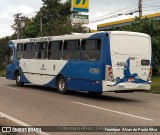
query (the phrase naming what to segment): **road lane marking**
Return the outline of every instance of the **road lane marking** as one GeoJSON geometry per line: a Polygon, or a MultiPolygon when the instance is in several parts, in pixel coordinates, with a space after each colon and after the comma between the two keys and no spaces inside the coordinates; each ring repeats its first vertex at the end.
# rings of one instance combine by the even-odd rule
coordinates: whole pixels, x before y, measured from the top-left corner
{"type": "Polygon", "coordinates": [[[155,120],[143,117],[130,114],[117,111],[113,110],[100,107],[87,104],[79,102],[73,102],[73,103],[86,106],[98,109],[111,112],[119,114],[128,116],[141,119],[149,121],[153,121],[155,120]]]}
{"type": "MultiPolygon", "coordinates": [[[[4,113],[0,112],[0,116],[4,117],[22,126],[27,127],[27,126],[32,127],[32,126],[26,123],[19,120],[4,113]]],[[[41,135],[51,135],[45,132],[35,132],[41,135]]]]}
{"type": "Polygon", "coordinates": [[[0,87],[4,87],[4,88],[16,90],[21,90],[19,89],[10,87],[2,85],[0,85],[0,87]]]}

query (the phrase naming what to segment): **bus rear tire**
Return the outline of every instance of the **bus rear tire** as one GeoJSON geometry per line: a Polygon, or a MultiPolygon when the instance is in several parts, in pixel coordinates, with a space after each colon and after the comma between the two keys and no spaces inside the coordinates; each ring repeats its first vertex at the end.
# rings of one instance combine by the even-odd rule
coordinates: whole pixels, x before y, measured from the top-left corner
{"type": "Polygon", "coordinates": [[[66,82],[64,77],[63,76],[59,76],[57,82],[57,89],[59,94],[66,94],[67,89],[66,88],[66,82]]]}
{"type": "Polygon", "coordinates": [[[16,76],[16,82],[17,86],[21,87],[24,86],[24,81],[23,83],[21,77],[20,73],[17,73],[16,76]]]}

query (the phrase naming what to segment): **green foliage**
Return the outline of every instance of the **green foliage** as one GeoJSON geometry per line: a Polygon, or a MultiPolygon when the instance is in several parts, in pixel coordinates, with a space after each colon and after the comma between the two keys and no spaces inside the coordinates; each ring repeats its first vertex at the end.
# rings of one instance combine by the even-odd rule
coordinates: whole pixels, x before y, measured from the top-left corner
{"type": "Polygon", "coordinates": [[[23,38],[34,38],[40,35],[40,31],[39,33],[40,29],[39,22],[38,18],[34,18],[32,19],[31,19],[25,22],[26,23],[26,27],[24,28],[23,32],[22,36],[23,34],[23,38]]]}
{"type": "Polygon", "coordinates": [[[3,77],[6,75],[5,66],[5,59],[6,53],[7,45],[10,39],[10,37],[5,37],[1,39],[0,40],[0,76],[4,76],[3,77]]]}
{"type": "Polygon", "coordinates": [[[23,38],[32,38],[40,36],[53,36],[60,35],[69,34],[72,32],[85,32],[82,27],[76,28],[71,25],[71,20],[70,20],[72,12],[71,9],[71,0],[68,0],[64,3],[61,2],[61,0],[42,0],[43,2],[43,6],[40,10],[35,17],[30,20],[27,21],[25,29],[23,31],[23,38]],[[40,21],[42,17],[42,34],[40,31],[40,21]]]}
{"type": "Polygon", "coordinates": [[[6,75],[5,64],[1,65],[0,66],[0,75],[1,77],[5,77],[6,75]]]}
{"type": "Polygon", "coordinates": [[[153,20],[145,18],[146,19],[141,20],[138,18],[136,18],[136,21],[130,25],[121,27],[121,28],[115,30],[126,31],[140,32],[145,33],[150,35],[152,39],[152,44],[153,60],[153,75],[159,75],[160,73],[160,54],[159,56],[160,52],[160,21],[156,20],[153,20]]]}
{"type": "Polygon", "coordinates": [[[7,46],[8,42],[10,39],[10,37],[7,37],[0,39],[0,70],[4,68],[2,68],[3,66],[5,61],[6,51],[7,46]]]}
{"type": "Polygon", "coordinates": [[[152,84],[150,92],[149,90],[148,92],[159,94],[160,94],[160,85],[159,84],[160,80],[160,76],[156,76],[152,77],[152,84]]]}

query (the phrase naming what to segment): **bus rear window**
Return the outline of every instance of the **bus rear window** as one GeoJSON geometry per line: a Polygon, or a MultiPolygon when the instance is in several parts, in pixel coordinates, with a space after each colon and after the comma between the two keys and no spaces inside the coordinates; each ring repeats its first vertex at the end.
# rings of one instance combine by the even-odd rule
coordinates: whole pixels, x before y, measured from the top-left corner
{"type": "Polygon", "coordinates": [[[150,65],[150,61],[148,60],[142,60],[141,63],[142,66],[149,66],[150,65]]]}
{"type": "Polygon", "coordinates": [[[111,53],[113,53],[117,55],[128,55],[137,56],[150,55],[151,49],[150,39],[149,37],[145,37],[136,35],[111,35],[110,39],[110,43],[111,53]]]}

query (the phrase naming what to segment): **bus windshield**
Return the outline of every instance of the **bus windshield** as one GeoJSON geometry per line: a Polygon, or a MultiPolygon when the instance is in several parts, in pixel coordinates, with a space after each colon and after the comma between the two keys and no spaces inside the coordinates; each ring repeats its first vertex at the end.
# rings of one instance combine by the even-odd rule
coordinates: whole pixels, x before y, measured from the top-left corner
{"type": "Polygon", "coordinates": [[[134,56],[143,55],[148,55],[150,52],[150,39],[147,37],[138,36],[134,35],[135,36],[129,35],[112,35],[111,38],[111,53],[123,55],[125,55],[129,54],[134,56]]]}
{"type": "Polygon", "coordinates": [[[6,64],[9,64],[13,62],[13,57],[14,53],[12,52],[14,52],[12,48],[8,48],[7,50],[6,59],[6,64]]]}

